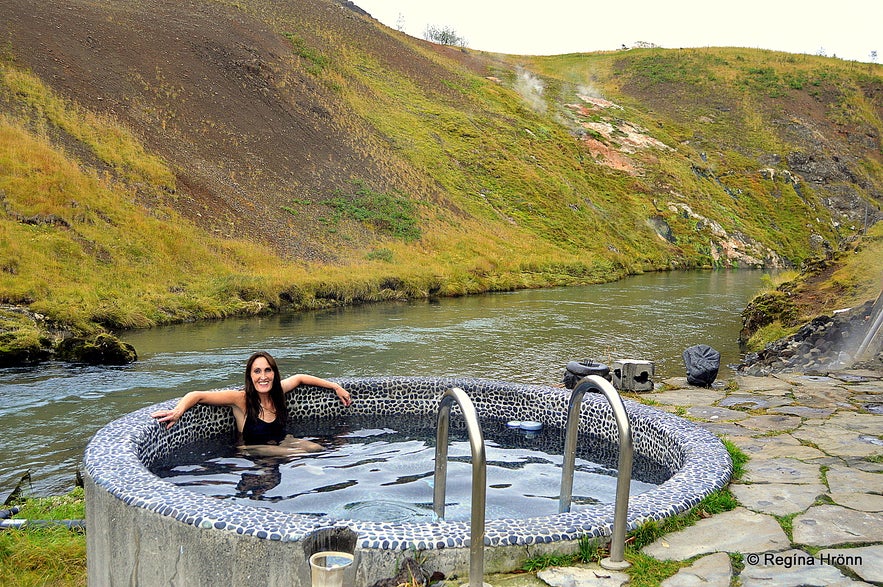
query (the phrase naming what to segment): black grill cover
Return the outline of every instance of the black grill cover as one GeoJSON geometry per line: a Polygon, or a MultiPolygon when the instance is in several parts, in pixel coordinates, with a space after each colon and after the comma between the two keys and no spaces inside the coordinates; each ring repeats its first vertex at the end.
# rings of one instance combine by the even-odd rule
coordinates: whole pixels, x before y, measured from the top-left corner
{"type": "Polygon", "coordinates": [[[708,345],[700,344],[688,348],[683,351],[683,357],[686,368],[687,382],[691,385],[708,387],[712,385],[716,378],[720,367],[720,353],[716,350],[708,345]]]}

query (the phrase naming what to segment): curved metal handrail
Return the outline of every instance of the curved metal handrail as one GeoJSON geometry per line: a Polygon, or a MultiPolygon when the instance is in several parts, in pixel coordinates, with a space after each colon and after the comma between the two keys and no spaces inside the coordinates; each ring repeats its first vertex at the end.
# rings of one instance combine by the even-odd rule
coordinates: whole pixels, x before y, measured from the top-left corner
{"type": "MultiPolygon", "coordinates": [[[[883,331],[883,291],[881,293],[872,307],[870,322],[866,333],[855,354],[855,361],[863,360],[866,354],[875,340],[879,340],[880,333],[883,331]]],[[[881,343],[877,342],[875,351],[879,349],[881,343]]]]}
{"type": "Polygon", "coordinates": [[[567,416],[561,487],[559,498],[559,513],[569,512],[571,505],[579,418],[583,397],[586,392],[592,390],[602,393],[607,399],[612,408],[619,432],[619,457],[614,522],[611,540],[610,557],[601,561],[601,566],[608,569],[615,570],[627,568],[630,564],[624,560],[624,554],[630,484],[631,480],[634,450],[630,423],[623,403],[616,389],[605,379],[597,375],[590,375],[580,380],[574,388],[569,401],[567,416]]]}
{"type": "Polygon", "coordinates": [[[451,406],[455,400],[460,407],[466,422],[472,452],[472,489],[470,549],[470,564],[469,587],[483,587],[484,563],[484,551],[486,484],[486,460],[485,447],[475,408],[467,394],[461,388],[450,388],[445,391],[440,402],[437,420],[437,437],[435,457],[435,471],[433,508],[438,519],[444,520],[449,426],[451,406]]]}

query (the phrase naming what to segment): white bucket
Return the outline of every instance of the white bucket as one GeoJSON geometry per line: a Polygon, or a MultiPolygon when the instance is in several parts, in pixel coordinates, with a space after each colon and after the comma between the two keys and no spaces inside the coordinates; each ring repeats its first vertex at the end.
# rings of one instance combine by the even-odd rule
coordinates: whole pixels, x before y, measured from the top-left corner
{"type": "Polygon", "coordinates": [[[335,551],[321,551],[310,556],[309,561],[311,569],[312,587],[343,587],[344,573],[349,566],[353,563],[354,556],[350,553],[335,551]]]}

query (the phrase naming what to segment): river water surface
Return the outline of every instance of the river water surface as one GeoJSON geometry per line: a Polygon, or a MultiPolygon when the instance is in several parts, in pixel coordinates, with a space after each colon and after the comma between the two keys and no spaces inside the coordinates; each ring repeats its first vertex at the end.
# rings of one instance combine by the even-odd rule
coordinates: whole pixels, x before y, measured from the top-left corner
{"type": "Polygon", "coordinates": [[[721,352],[721,379],[732,374],[726,366],[740,360],[737,341],[741,312],[761,286],[762,271],[734,271],[653,273],[600,285],[522,291],[426,301],[383,303],[340,309],[193,324],[124,333],[120,338],[136,346],[140,360],[125,367],[96,367],[51,363],[35,367],[0,369],[0,499],[29,471],[32,481],[24,487],[35,495],[59,493],[72,489],[86,443],[99,428],[129,412],[194,390],[242,386],[245,359],[255,350],[267,350],[277,358],[283,377],[300,371],[327,378],[350,376],[456,376],[489,378],[525,383],[560,384],[567,361],[589,358],[609,364],[618,358],[654,361],[657,381],[665,377],[684,375],[683,350],[695,344],[708,344],[721,352]]]}

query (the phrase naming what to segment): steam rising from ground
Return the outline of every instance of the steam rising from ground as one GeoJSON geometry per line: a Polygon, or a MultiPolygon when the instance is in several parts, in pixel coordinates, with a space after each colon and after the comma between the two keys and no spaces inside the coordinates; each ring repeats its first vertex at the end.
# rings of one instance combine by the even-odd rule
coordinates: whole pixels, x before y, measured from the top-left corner
{"type": "Polygon", "coordinates": [[[543,82],[531,73],[519,67],[517,77],[514,88],[535,112],[542,113],[546,112],[546,104],[543,98],[544,86],[543,82]]]}
{"type": "Polygon", "coordinates": [[[583,85],[578,85],[576,92],[578,96],[585,96],[593,98],[604,98],[601,94],[594,86],[590,85],[583,85]]]}

